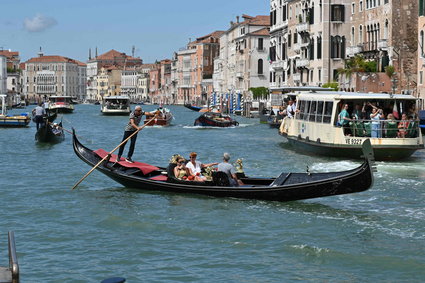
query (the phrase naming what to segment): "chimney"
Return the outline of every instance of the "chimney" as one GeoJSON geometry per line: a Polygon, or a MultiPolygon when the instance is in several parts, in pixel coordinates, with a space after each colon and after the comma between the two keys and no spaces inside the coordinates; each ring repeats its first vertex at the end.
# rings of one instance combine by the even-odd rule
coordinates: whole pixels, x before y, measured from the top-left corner
{"type": "Polygon", "coordinates": [[[91,60],[92,59],[91,56],[91,48],[89,48],[89,58],[87,59],[91,60]]]}
{"type": "Polygon", "coordinates": [[[239,16],[236,16],[237,22],[238,24],[239,22],[239,16]]]}
{"type": "Polygon", "coordinates": [[[95,58],[99,57],[98,56],[98,53],[97,48],[96,46],[95,53],[95,58]]]}

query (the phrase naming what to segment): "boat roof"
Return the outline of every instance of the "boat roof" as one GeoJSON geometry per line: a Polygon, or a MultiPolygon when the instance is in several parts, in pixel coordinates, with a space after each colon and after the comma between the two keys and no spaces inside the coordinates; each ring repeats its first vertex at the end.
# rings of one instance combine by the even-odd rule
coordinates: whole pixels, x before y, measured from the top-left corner
{"type": "Polygon", "coordinates": [[[106,96],[108,97],[102,97],[106,100],[111,99],[130,99],[130,97],[126,96],[106,96]]]}
{"type": "Polygon", "coordinates": [[[371,100],[375,99],[394,100],[394,99],[401,100],[417,100],[417,98],[411,95],[398,94],[378,93],[365,93],[355,92],[333,91],[321,91],[317,92],[313,91],[305,92],[293,93],[300,97],[319,98],[320,97],[330,99],[354,99],[371,100]]]}

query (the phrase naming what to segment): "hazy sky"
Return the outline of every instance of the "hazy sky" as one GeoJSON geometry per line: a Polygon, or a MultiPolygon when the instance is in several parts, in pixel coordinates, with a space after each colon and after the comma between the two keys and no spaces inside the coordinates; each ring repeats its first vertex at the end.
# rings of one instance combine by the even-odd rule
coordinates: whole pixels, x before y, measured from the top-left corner
{"type": "Polygon", "coordinates": [[[231,20],[236,21],[236,16],[244,14],[252,16],[269,14],[270,0],[214,0],[210,1],[196,0],[158,0],[154,1],[138,0],[84,0],[36,0],[0,1],[0,48],[20,51],[21,63],[36,56],[41,46],[45,55],[60,55],[86,62],[88,58],[88,49],[92,47],[92,56],[97,46],[99,55],[111,49],[115,49],[131,55],[132,46],[135,45],[135,56],[143,59],[145,63],[151,63],[158,59],[171,58],[174,51],[185,46],[190,37],[193,40],[216,30],[227,30],[231,20]]]}

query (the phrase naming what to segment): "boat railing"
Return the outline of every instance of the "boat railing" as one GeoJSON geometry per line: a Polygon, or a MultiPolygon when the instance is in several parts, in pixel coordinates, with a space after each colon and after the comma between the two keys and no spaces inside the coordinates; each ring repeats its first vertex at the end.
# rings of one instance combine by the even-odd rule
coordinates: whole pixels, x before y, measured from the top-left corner
{"type": "Polygon", "coordinates": [[[340,126],[336,125],[338,127],[342,127],[346,136],[361,137],[384,138],[418,138],[420,134],[419,120],[362,120],[364,119],[358,120],[353,119],[344,126],[340,126]]]}

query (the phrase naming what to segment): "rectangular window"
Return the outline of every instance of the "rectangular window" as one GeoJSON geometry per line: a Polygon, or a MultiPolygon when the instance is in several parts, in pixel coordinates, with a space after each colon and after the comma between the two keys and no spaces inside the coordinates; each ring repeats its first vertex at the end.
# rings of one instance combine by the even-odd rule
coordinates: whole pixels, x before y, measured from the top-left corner
{"type": "Polygon", "coordinates": [[[317,104],[316,100],[311,102],[311,107],[309,113],[310,113],[309,120],[309,121],[313,121],[313,123],[316,119],[317,109],[316,110],[317,104]]]}
{"type": "Polygon", "coordinates": [[[304,117],[303,115],[303,120],[307,120],[308,122],[309,118],[309,114],[310,106],[311,102],[310,101],[306,101],[305,110],[304,117]]]}
{"type": "Polygon", "coordinates": [[[419,84],[422,85],[423,83],[423,71],[420,71],[419,74],[419,84]]]}
{"type": "Polygon", "coordinates": [[[345,20],[345,6],[343,5],[331,5],[331,21],[342,22],[346,21],[345,20]]]}
{"type": "Polygon", "coordinates": [[[303,120],[304,116],[305,108],[305,101],[303,100],[301,101],[299,101],[299,112],[297,112],[296,117],[298,119],[303,120]]]}
{"type": "Polygon", "coordinates": [[[264,46],[263,45],[263,38],[259,38],[258,41],[258,48],[259,50],[263,50],[264,46]]]}
{"type": "Polygon", "coordinates": [[[330,123],[331,121],[332,112],[333,106],[333,102],[325,102],[325,106],[323,118],[323,123],[330,123]]]}
{"type": "Polygon", "coordinates": [[[316,122],[322,123],[320,122],[322,122],[323,114],[323,109],[324,103],[323,101],[319,101],[317,105],[317,107],[316,122]]]}

